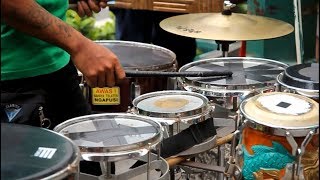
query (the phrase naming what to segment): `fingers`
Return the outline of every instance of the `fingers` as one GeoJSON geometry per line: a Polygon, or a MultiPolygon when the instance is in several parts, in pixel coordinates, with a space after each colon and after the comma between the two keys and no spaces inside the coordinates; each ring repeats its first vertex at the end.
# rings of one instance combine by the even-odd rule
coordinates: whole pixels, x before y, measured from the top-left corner
{"type": "Polygon", "coordinates": [[[112,87],[115,86],[115,75],[114,70],[110,70],[112,71],[108,71],[108,73],[106,73],[106,84],[108,87],[112,87]]]}
{"type": "MultiPolygon", "coordinates": [[[[82,6],[81,7],[83,10],[85,15],[90,16],[94,15],[93,14],[89,6],[85,1],[81,0],[82,1],[78,1],[78,6],[82,6]]],[[[79,10],[79,7],[78,8],[79,10]]]]}
{"type": "Polygon", "coordinates": [[[101,8],[106,8],[107,6],[107,2],[105,1],[101,1],[100,0],[99,5],[101,8]]]}
{"type": "Polygon", "coordinates": [[[125,78],[125,72],[120,63],[117,63],[115,66],[115,70],[116,82],[119,84],[121,84],[125,78]]]}
{"type": "Polygon", "coordinates": [[[101,88],[104,87],[105,87],[106,81],[106,76],[104,71],[103,71],[99,73],[97,79],[98,77],[97,82],[98,82],[97,86],[101,88]]]}
{"type": "Polygon", "coordinates": [[[77,12],[80,17],[83,17],[85,14],[84,10],[80,2],[78,0],[77,5],[77,12]]]}
{"type": "Polygon", "coordinates": [[[99,2],[98,2],[94,0],[88,0],[88,4],[91,10],[95,12],[96,13],[100,12],[101,9],[99,5],[99,2]]]}

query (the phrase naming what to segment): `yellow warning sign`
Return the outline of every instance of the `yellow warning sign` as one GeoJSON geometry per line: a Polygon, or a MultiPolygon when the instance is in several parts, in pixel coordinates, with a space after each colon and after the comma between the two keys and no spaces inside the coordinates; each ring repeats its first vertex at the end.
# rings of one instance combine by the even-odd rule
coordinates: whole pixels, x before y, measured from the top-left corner
{"type": "Polygon", "coordinates": [[[114,87],[110,88],[107,87],[103,88],[92,88],[92,104],[95,105],[119,105],[120,103],[120,88],[118,87],[114,87]]]}

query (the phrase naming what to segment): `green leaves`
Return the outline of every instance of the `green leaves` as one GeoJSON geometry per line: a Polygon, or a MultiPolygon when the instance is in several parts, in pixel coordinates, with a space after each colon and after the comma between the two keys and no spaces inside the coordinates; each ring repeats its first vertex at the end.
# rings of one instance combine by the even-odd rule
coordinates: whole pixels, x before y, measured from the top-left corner
{"type": "Polygon", "coordinates": [[[85,36],[92,40],[111,40],[115,39],[115,18],[114,14],[110,11],[109,12],[109,17],[103,25],[97,26],[96,23],[96,19],[93,17],[85,17],[81,18],[74,10],[69,9],[66,13],[66,22],[74,28],[79,31],[85,36]]]}

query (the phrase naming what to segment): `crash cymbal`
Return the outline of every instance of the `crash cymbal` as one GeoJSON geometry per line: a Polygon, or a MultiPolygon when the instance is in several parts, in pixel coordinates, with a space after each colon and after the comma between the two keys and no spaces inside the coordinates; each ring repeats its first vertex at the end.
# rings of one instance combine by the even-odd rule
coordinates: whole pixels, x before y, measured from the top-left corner
{"type": "Polygon", "coordinates": [[[193,14],[188,14],[175,16],[165,19],[160,22],[160,27],[165,30],[171,33],[183,36],[202,39],[229,41],[252,40],[258,40],[274,38],[279,37],[286,35],[290,33],[294,30],[293,26],[288,23],[279,20],[266,17],[245,14],[233,13],[230,15],[224,15],[220,13],[195,13],[193,14]]]}

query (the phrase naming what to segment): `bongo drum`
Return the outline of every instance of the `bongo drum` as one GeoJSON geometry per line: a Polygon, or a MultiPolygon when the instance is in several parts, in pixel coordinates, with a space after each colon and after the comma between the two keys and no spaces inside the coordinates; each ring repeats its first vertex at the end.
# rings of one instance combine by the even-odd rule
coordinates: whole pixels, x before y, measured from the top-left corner
{"type": "MultiPolygon", "coordinates": [[[[148,118],[126,113],[102,113],[100,114],[95,114],[73,118],[62,123],[55,127],[54,131],[61,133],[70,138],[80,149],[82,157],[85,161],[107,162],[112,162],[129,159],[141,158],[152,151],[149,151],[156,146],[162,139],[162,128],[160,124],[148,118]]],[[[168,169],[168,165],[165,160],[160,157],[156,158],[153,155],[152,158],[148,158],[148,163],[147,172],[145,168],[132,169],[124,173],[116,175],[107,175],[112,179],[129,179],[133,177],[144,173],[149,173],[151,169],[160,169],[162,173],[161,177],[158,179],[164,179],[167,177],[168,169]]]]}
{"type": "Polygon", "coordinates": [[[79,170],[80,152],[78,147],[69,139],[55,132],[45,129],[31,126],[5,123],[1,123],[1,179],[49,179],[47,180],[54,179],[78,179],[79,170]]]}
{"type": "MultiPolygon", "coordinates": [[[[117,87],[100,89],[102,88],[89,88],[88,98],[87,98],[92,106],[92,110],[98,112],[126,112],[131,104],[133,99],[141,94],[162,90],[167,90],[170,83],[169,77],[128,77],[122,84],[117,87]]],[[[171,72],[176,71],[176,55],[168,49],[158,46],[150,44],[126,41],[113,41],[94,41],[97,43],[109,49],[116,54],[124,70],[149,71],[156,71],[171,72]]]]}
{"type": "Polygon", "coordinates": [[[238,162],[242,170],[242,174],[245,179],[261,179],[270,178],[279,179],[283,178],[286,173],[292,173],[285,170],[287,165],[294,163],[302,164],[305,179],[318,179],[318,152],[319,146],[318,146],[319,110],[319,104],[313,100],[304,96],[292,93],[276,92],[269,92],[271,93],[260,94],[245,100],[240,104],[240,115],[243,122],[240,141],[237,153],[239,155],[238,162]]]}
{"type": "Polygon", "coordinates": [[[180,72],[191,71],[220,71],[227,70],[233,72],[232,78],[224,76],[220,77],[184,77],[178,78],[179,86],[188,91],[197,92],[206,96],[214,102],[228,109],[237,110],[238,106],[243,99],[264,92],[273,91],[275,90],[276,76],[282,72],[283,72],[287,65],[273,60],[259,58],[243,57],[229,57],[225,58],[216,58],[199,60],[185,65],[179,69],[180,72]]]}
{"type": "Polygon", "coordinates": [[[277,76],[277,81],[280,85],[280,91],[282,91],[300,94],[311,98],[317,101],[318,103],[319,99],[319,64],[317,63],[307,63],[303,64],[299,64],[291,66],[285,69],[285,71],[281,73],[277,76]]]}

